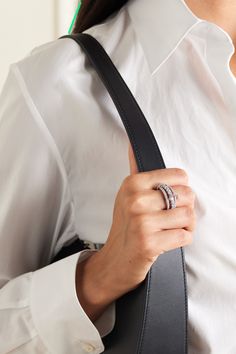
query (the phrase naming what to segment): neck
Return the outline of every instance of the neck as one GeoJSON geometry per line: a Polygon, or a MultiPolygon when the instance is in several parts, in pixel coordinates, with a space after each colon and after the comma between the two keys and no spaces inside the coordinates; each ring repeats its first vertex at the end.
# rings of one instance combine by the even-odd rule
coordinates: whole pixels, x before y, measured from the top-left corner
{"type": "MultiPolygon", "coordinates": [[[[232,40],[236,49],[236,0],[185,0],[186,4],[196,16],[200,18],[214,23],[220,27],[228,33],[232,40]]],[[[236,51],[231,59],[230,66],[233,73],[236,77],[236,51]]]]}

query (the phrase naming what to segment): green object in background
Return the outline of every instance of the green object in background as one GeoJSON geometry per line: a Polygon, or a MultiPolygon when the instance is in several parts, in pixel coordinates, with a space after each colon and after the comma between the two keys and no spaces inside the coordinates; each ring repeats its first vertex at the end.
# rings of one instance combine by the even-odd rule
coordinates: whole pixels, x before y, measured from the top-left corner
{"type": "Polygon", "coordinates": [[[74,24],[80,10],[81,5],[81,1],[79,1],[79,3],[74,15],[74,16],[68,31],[68,34],[71,34],[74,24]]]}

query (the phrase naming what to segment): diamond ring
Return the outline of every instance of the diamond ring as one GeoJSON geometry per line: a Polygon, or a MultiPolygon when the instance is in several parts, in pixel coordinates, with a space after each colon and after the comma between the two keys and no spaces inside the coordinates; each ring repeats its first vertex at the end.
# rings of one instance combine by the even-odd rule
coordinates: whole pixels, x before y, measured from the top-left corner
{"type": "Polygon", "coordinates": [[[176,201],[178,197],[178,195],[174,193],[173,189],[168,185],[163,183],[159,183],[153,188],[156,190],[160,190],[162,193],[164,197],[166,204],[166,210],[171,209],[177,208],[176,207],[176,201]]]}

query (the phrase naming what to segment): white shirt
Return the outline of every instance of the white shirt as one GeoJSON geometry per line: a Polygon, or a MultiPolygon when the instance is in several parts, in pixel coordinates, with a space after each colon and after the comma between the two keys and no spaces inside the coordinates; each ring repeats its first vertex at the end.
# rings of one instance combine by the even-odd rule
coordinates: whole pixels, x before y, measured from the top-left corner
{"type": "MultiPolygon", "coordinates": [[[[106,241],[112,222],[112,215],[115,198],[123,179],[129,174],[128,139],[123,125],[111,100],[96,74],[88,65],[83,52],[72,39],[59,39],[38,47],[19,62],[12,64],[0,98],[0,349],[0,353],[42,353],[65,354],[101,353],[103,349],[102,337],[112,329],[115,320],[114,303],[94,325],[80,306],[75,289],[75,271],[77,262],[88,256],[88,251],[75,255],[48,266],[52,256],[77,233],[81,239],[102,243],[106,241]]],[[[158,142],[167,168],[176,167],[185,169],[189,176],[189,182],[196,195],[197,226],[194,235],[194,242],[185,249],[189,298],[189,354],[235,354],[236,302],[236,130],[236,81],[229,67],[229,61],[234,49],[230,35],[214,24],[197,18],[181,0],[134,0],[105,22],[86,31],[98,39],[109,54],[136,98],[148,121],[158,142]]]]}

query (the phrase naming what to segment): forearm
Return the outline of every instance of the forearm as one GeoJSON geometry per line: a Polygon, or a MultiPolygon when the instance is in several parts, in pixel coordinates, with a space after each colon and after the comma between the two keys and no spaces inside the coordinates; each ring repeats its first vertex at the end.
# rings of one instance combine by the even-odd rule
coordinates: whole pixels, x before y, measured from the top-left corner
{"type": "Polygon", "coordinates": [[[101,262],[101,255],[96,252],[82,262],[77,264],[76,277],[76,288],[78,299],[81,305],[88,316],[92,322],[95,322],[102,314],[106,309],[115,299],[115,297],[111,290],[113,285],[110,282],[106,273],[106,269],[103,268],[101,262]]]}

